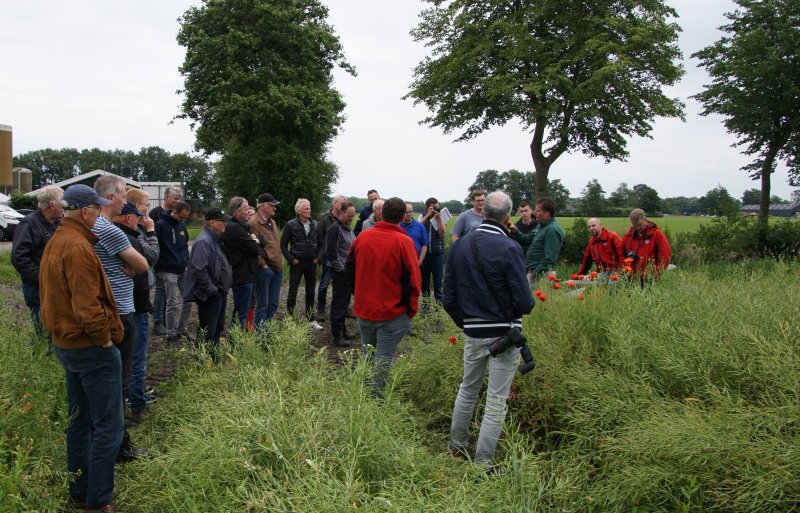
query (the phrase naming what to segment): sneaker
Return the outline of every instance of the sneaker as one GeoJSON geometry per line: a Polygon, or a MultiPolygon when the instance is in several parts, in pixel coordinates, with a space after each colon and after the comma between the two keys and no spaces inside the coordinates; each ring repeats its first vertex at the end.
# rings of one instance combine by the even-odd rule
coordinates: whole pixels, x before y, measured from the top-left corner
{"type": "Polygon", "coordinates": [[[316,331],[320,331],[324,329],[317,321],[311,321],[310,323],[309,321],[309,326],[312,330],[316,331]]]}
{"type": "Polygon", "coordinates": [[[152,396],[156,394],[156,390],[155,387],[151,386],[147,386],[144,391],[146,395],[152,396]]]}

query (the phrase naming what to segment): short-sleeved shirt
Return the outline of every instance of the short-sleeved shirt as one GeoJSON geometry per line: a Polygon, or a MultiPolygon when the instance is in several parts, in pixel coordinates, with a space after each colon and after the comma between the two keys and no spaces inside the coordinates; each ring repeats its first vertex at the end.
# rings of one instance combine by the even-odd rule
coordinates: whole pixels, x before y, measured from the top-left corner
{"type": "Polygon", "coordinates": [[[407,224],[403,222],[400,223],[400,227],[407,233],[414,243],[417,255],[419,257],[422,247],[427,246],[429,242],[427,231],[423,225],[418,221],[412,218],[411,222],[407,224]]]}
{"type": "Polygon", "coordinates": [[[461,213],[457,218],[453,228],[451,231],[451,235],[455,235],[459,238],[461,238],[473,231],[480,226],[483,221],[483,216],[476,214],[471,208],[465,212],[461,213]]]}
{"type": "Polygon", "coordinates": [[[111,287],[120,315],[134,313],[135,309],[133,297],[134,284],[132,278],[125,275],[121,268],[125,262],[118,254],[130,247],[131,243],[123,231],[112,223],[104,216],[99,216],[92,231],[99,239],[94,248],[104,270],[111,287]]]}

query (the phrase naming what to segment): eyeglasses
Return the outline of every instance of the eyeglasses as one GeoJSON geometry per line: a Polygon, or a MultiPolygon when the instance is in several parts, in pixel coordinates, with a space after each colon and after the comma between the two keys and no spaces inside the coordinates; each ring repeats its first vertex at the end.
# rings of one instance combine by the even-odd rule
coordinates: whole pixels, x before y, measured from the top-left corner
{"type": "Polygon", "coordinates": [[[239,210],[243,204],[244,202],[244,200],[242,199],[238,201],[238,202],[235,206],[230,209],[231,211],[231,213],[233,213],[239,210]]]}

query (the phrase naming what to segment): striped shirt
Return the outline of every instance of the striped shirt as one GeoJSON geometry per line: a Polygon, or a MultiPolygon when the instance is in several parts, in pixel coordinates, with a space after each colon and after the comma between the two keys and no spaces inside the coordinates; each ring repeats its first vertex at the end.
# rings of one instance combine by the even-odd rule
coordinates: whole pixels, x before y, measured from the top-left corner
{"type": "Polygon", "coordinates": [[[109,221],[106,217],[101,215],[98,218],[92,231],[99,239],[94,248],[104,270],[111,287],[120,315],[134,313],[135,309],[133,298],[134,283],[132,278],[125,275],[121,268],[125,262],[118,254],[130,247],[131,243],[122,230],[109,221]]]}

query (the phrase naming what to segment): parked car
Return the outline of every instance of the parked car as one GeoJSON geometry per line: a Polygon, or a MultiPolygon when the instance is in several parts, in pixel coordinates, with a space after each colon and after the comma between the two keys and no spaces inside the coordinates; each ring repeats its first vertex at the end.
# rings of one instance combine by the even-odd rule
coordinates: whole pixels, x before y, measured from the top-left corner
{"type": "Polygon", "coordinates": [[[16,226],[24,216],[7,205],[0,205],[0,241],[11,240],[16,226]]]}

